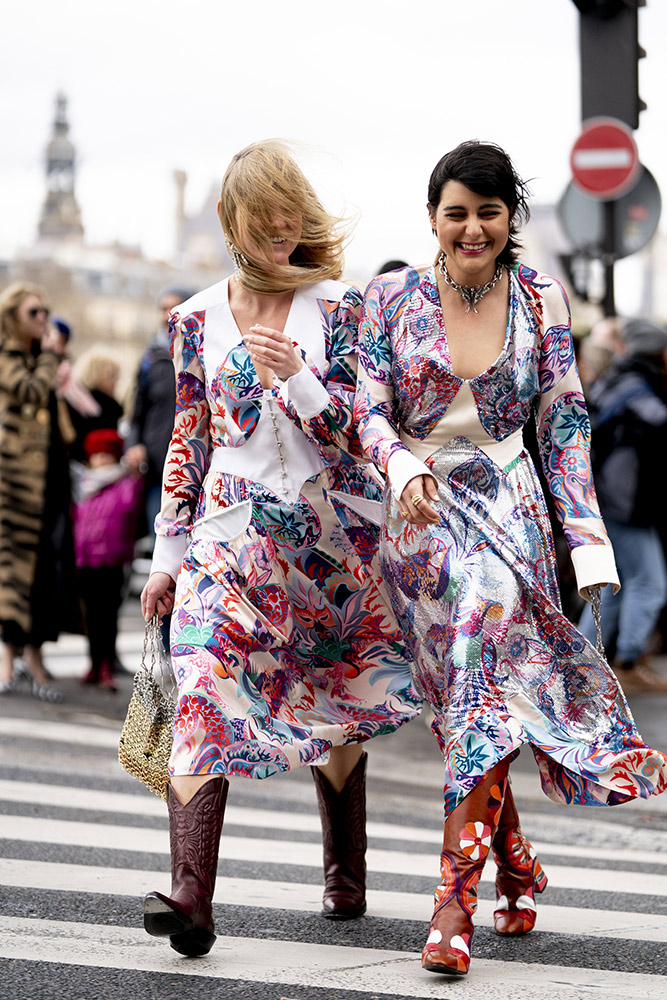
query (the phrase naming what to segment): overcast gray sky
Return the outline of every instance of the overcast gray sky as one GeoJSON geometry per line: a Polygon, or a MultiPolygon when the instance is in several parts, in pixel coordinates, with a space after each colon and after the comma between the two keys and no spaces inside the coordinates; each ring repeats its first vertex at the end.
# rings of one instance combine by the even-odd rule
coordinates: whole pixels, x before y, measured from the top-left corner
{"type": "MultiPolygon", "coordinates": [[[[71,134],[79,153],[77,188],[87,237],[91,244],[115,239],[140,243],[151,256],[168,257],[173,249],[174,167],[188,171],[188,208],[197,208],[212,183],[219,181],[232,154],[250,141],[277,135],[304,143],[301,161],[329,208],[360,214],[348,256],[349,270],[363,278],[391,256],[424,261],[433,251],[424,205],[428,176],[439,156],[465,138],[483,138],[498,142],[510,152],[523,176],[532,177],[536,201],[556,201],[569,179],[569,153],[580,127],[578,41],[578,14],[572,0],[342,0],[319,3],[314,0],[118,0],[104,4],[81,0],[8,0],[3,15],[0,102],[0,249],[9,250],[32,241],[43,196],[43,157],[58,88],[68,94],[71,134]]],[[[640,12],[640,38],[649,55],[642,63],[640,92],[648,104],[636,136],[641,159],[667,191],[667,2],[652,0],[640,12]]]]}

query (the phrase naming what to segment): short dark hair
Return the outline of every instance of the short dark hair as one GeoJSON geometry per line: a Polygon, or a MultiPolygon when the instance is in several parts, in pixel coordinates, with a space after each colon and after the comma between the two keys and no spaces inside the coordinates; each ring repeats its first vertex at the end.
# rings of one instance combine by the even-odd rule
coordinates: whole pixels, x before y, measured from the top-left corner
{"type": "Polygon", "coordinates": [[[436,209],[440,201],[443,186],[450,180],[459,182],[478,195],[498,197],[507,205],[510,215],[508,243],[498,256],[499,262],[508,265],[516,263],[521,246],[516,236],[531,214],[528,204],[529,188],[519,175],[507,153],[499,146],[493,143],[470,140],[460,144],[440,159],[431,174],[428,187],[428,205],[436,209]]]}

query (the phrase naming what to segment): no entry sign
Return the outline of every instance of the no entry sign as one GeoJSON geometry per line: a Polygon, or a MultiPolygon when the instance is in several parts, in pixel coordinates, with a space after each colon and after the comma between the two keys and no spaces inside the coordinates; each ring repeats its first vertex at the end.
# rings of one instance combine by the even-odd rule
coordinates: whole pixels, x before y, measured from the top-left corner
{"type": "Polygon", "coordinates": [[[584,193],[602,200],[616,199],[630,189],[636,181],[639,167],[638,153],[631,130],[621,121],[611,118],[600,118],[587,121],[573,147],[571,155],[572,182],[584,193]]]}

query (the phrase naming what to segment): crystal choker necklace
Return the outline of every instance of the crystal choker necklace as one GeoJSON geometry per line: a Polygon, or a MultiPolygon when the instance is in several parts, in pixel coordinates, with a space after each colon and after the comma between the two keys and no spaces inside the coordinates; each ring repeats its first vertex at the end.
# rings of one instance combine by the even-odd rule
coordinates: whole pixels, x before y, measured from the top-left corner
{"type": "Polygon", "coordinates": [[[459,284],[454,281],[449,274],[446,265],[446,255],[443,250],[438,259],[439,270],[444,279],[447,284],[460,294],[463,300],[467,305],[466,313],[470,313],[471,307],[473,312],[478,313],[476,306],[487,293],[494,288],[502,276],[503,268],[502,264],[498,263],[494,276],[490,281],[483,285],[471,286],[459,284]]]}

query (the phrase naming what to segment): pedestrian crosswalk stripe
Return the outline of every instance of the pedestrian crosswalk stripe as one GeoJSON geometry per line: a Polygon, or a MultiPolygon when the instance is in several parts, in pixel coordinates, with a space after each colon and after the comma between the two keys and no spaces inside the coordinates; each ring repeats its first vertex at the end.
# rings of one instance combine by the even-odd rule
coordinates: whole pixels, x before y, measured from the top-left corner
{"type": "MultiPolygon", "coordinates": [[[[19,782],[0,779],[0,801],[91,810],[138,816],[167,817],[166,805],[153,795],[140,795],[24,781],[19,782]]],[[[298,813],[239,806],[231,802],[226,808],[225,827],[240,826],[261,830],[300,831],[320,836],[320,821],[316,814],[298,813]]],[[[533,845],[540,855],[578,858],[599,861],[620,861],[655,865],[660,862],[655,852],[634,850],[608,849],[593,845],[588,846],[571,845],[535,840],[533,845]]],[[[367,830],[369,838],[430,844],[439,849],[442,843],[442,830],[368,821],[367,830]]]]}
{"type": "MultiPolygon", "coordinates": [[[[0,736],[42,743],[61,743],[67,745],[96,747],[116,751],[121,728],[120,722],[106,726],[87,725],[82,723],[40,721],[39,727],[27,728],[23,718],[0,718],[0,736]]],[[[441,796],[443,775],[442,764],[434,744],[432,757],[420,762],[418,773],[408,764],[395,757],[389,748],[390,740],[383,746],[377,746],[373,740],[369,748],[369,778],[371,782],[387,775],[386,761],[390,758],[392,783],[431,791],[434,795],[441,796]]],[[[512,785],[515,795],[525,801],[544,802],[544,794],[541,789],[537,773],[531,774],[517,772],[512,774],[512,785]]],[[[637,812],[667,815],[667,795],[629,801],[621,807],[628,823],[632,823],[637,812]]],[[[530,814],[524,809],[522,813],[524,827],[528,825],[530,814]]],[[[564,815],[561,811],[553,815],[562,821],[564,815]]],[[[593,814],[590,821],[597,822],[593,814]]]]}
{"type": "Polygon", "coordinates": [[[0,718],[0,736],[31,739],[37,742],[57,742],[79,746],[83,745],[117,750],[121,728],[121,724],[117,724],[117,728],[110,728],[82,725],[69,723],[65,724],[41,719],[38,724],[28,728],[24,719],[16,718],[0,718]]]}
{"type": "MultiPolygon", "coordinates": [[[[166,830],[8,815],[3,815],[1,834],[4,839],[133,852],[169,853],[169,838],[166,830]]],[[[552,887],[599,891],[613,891],[655,896],[667,896],[667,875],[637,872],[613,871],[590,867],[572,867],[550,864],[548,874],[552,887]]],[[[231,860],[280,865],[285,864],[321,868],[322,853],[320,844],[245,837],[225,836],[223,832],[224,843],[223,856],[231,860]]],[[[438,873],[438,856],[371,848],[367,852],[368,871],[434,878],[438,873]]],[[[485,867],[482,880],[493,880],[494,876],[490,866],[485,867]]]]}
{"type": "MultiPolygon", "coordinates": [[[[165,941],[147,937],[143,929],[28,918],[0,917],[0,957],[18,959],[39,957],[39,961],[101,968],[148,971],[241,982],[276,983],[372,993],[385,993],[394,997],[443,998],[448,981],[421,971],[418,954],[377,949],[336,946],[260,938],[219,936],[213,951],[203,959],[184,960],[171,951],[165,941]]],[[[507,996],[538,997],[542,1000],[580,1000],[584,992],[611,1000],[664,1000],[664,980],[656,975],[486,960],[477,958],[469,976],[455,983],[456,1000],[507,1000],[507,996]]]]}
{"type": "MultiPolygon", "coordinates": [[[[0,862],[0,886],[69,892],[75,885],[78,892],[137,897],[153,890],[169,892],[168,873],[133,869],[122,869],[3,858],[0,862]]],[[[540,899],[538,929],[534,933],[574,934],[578,936],[650,941],[664,943],[667,939],[667,915],[549,905],[540,899]]],[[[322,887],[306,883],[238,878],[218,876],[214,899],[219,905],[243,899],[243,906],[311,912],[320,912],[322,887]]],[[[431,894],[367,890],[368,917],[396,920],[412,920],[427,923],[430,918],[431,894]]],[[[493,900],[480,899],[475,922],[478,926],[492,927],[493,900]]]]}

